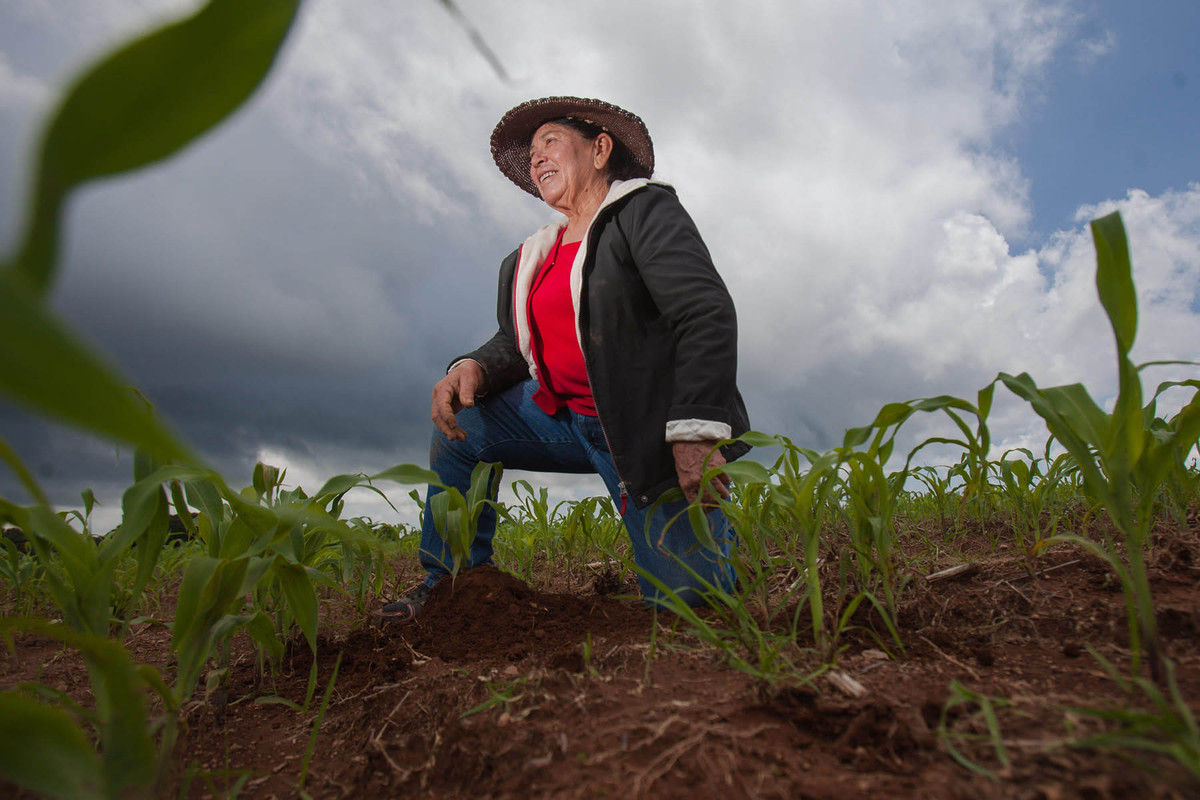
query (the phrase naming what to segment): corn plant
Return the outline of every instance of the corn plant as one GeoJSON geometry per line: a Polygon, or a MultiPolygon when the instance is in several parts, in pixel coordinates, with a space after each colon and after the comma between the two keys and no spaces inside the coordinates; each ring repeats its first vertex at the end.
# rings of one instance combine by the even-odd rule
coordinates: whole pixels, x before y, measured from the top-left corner
{"type": "Polygon", "coordinates": [[[896,644],[903,647],[895,622],[898,595],[906,580],[897,571],[895,516],[897,499],[903,494],[911,463],[918,452],[933,444],[951,444],[964,448],[964,495],[983,496],[986,482],[986,454],[990,439],[986,422],[994,391],[989,387],[978,393],[976,405],[958,398],[946,395],[884,405],[870,425],[848,430],[838,451],[840,480],[838,508],[850,530],[850,542],[861,588],[851,605],[867,601],[876,609],[896,644]],[[943,412],[961,432],[961,438],[929,437],[910,451],[903,468],[893,473],[884,472],[894,450],[896,435],[916,413],[943,412]],[[965,421],[968,414],[976,419],[974,429],[965,421]]]}
{"type": "Polygon", "coordinates": [[[42,598],[45,594],[41,588],[44,576],[44,569],[36,558],[20,550],[15,542],[4,536],[0,541],[3,551],[0,555],[0,584],[4,585],[11,598],[11,607],[17,615],[29,612],[42,598]]]}
{"type": "Polygon", "coordinates": [[[1028,570],[1032,572],[1032,559],[1041,547],[1047,534],[1052,537],[1058,528],[1058,518],[1052,509],[1063,480],[1076,468],[1071,455],[1065,452],[1051,458],[1052,437],[1047,443],[1044,455],[1036,458],[1028,448],[1014,448],[1004,452],[998,464],[1000,490],[1006,500],[1011,524],[1017,546],[1028,570]],[[1042,518],[1048,511],[1051,517],[1043,529],[1042,518]],[[1027,460],[1008,457],[1013,453],[1023,454],[1027,460]]]}
{"type": "Polygon", "coordinates": [[[565,563],[569,568],[573,562],[581,569],[590,562],[603,558],[605,553],[627,542],[626,531],[621,517],[617,514],[611,498],[607,496],[596,496],[569,503],[555,541],[558,546],[551,554],[554,559],[565,563]]]}
{"type": "Polygon", "coordinates": [[[363,518],[354,518],[346,521],[351,529],[359,533],[362,538],[352,541],[343,540],[339,544],[341,557],[337,565],[338,569],[337,583],[349,593],[353,601],[356,613],[366,614],[368,596],[377,596],[384,593],[386,584],[393,582],[397,574],[385,556],[384,543],[377,534],[378,529],[363,518]]]}
{"type": "Polygon", "coordinates": [[[468,490],[465,496],[456,487],[446,487],[431,472],[429,483],[442,489],[430,496],[428,511],[432,515],[436,529],[445,545],[440,553],[431,553],[432,557],[441,561],[451,576],[456,576],[469,559],[471,549],[476,537],[479,518],[487,507],[498,509],[499,505],[495,500],[503,473],[502,465],[496,463],[481,462],[473,469],[468,490]],[[448,549],[450,563],[445,563],[448,549]]]}
{"type": "Polygon", "coordinates": [[[1163,382],[1159,385],[1145,410],[1144,417],[1147,427],[1155,438],[1175,450],[1173,461],[1175,467],[1167,472],[1162,483],[1169,509],[1179,529],[1188,528],[1188,516],[1191,503],[1200,493],[1200,472],[1194,460],[1189,466],[1187,459],[1193,455],[1196,443],[1178,435],[1178,426],[1182,419],[1178,414],[1166,421],[1156,415],[1157,399],[1168,389],[1179,387],[1200,389],[1200,381],[1193,380],[1163,382]]]}
{"type": "Polygon", "coordinates": [[[1120,216],[1116,212],[1091,223],[1097,254],[1096,286],[1115,338],[1119,387],[1112,413],[1105,412],[1079,383],[1041,389],[1027,373],[1016,376],[1003,373],[997,378],[1041,415],[1052,435],[1066,448],[1078,465],[1087,494],[1104,508],[1123,538],[1124,564],[1117,550],[1068,534],[1056,539],[1074,542],[1107,560],[1119,577],[1125,591],[1134,673],[1138,670],[1144,646],[1153,680],[1162,687],[1166,679],[1165,654],[1159,638],[1145,559],[1145,550],[1161,488],[1171,475],[1187,472],[1184,458],[1200,437],[1200,392],[1196,392],[1168,426],[1148,426],[1147,414],[1153,419],[1153,402],[1143,409],[1140,370],[1128,358],[1137,332],[1137,303],[1125,231],[1120,216]]]}
{"type": "MultiPolygon", "coordinates": [[[[734,666],[760,676],[773,678],[787,664],[799,638],[804,607],[808,606],[809,633],[818,651],[831,661],[836,654],[836,637],[827,630],[819,571],[822,530],[830,518],[840,456],[835,450],[822,454],[797,446],[785,437],[751,432],[740,438],[756,447],[779,446],[783,450],[771,469],[751,460],[740,460],[706,471],[701,481],[706,483],[723,470],[738,485],[734,500],[720,503],[751,556],[734,558],[741,586],[736,596],[695,576],[725,627],[720,629],[701,619],[673,592],[638,568],[667,597],[665,604],[701,631],[701,638],[720,643],[734,666]],[[766,583],[779,571],[793,578],[781,597],[772,599],[766,583]],[[750,512],[736,497],[743,492],[762,501],[763,512],[750,512]],[[760,609],[757,615],[747,608],[746,597],[756,599],[760,609]],[[770,540],[775,530],[786,531],[782,542],[770,540]],[[782,620],[786,631],[780,636],[773,628],[782,620]]],[[[688,518],[701,545],[715,549],[702,508],[697,502],[688,508],[688,518]]]]}
{"type": "Polygon", "coordinates": [[[497,504],[496,509],[501,526],[498,531],[496,546],[496,561],[509,565],[513,572],[530,582],[534,581],[533,566],[538,554],[545,552],[547,545],[558,537],[562,524],[560,510],[568,501],[563,501],[553,506],[549,504],[548,491],[544,486],[537,493],[526,480],[518,480],[511,485],[516,502],[512,504],[497,504]]]}
{"type": "Polygon", "coordinates": [[[909,468],[909,476],[923,487],[925,491],[919,495],[909,494],[910,501],[918,496],[924,499],[926,507],[932,505],[932,512],[937,515],[942,539],[950,534],[952,530],[957,530],[961,512],[948,467],[940,467],[932,465],[921,465],[909,468]],[[946,475],[941,475],[939,470],[946,470],[946,475]]]}
{"type": "Polygon", "coordinates": [[[535,491],[526,480],[512,483],[516,504],[495,504],[502,525],[496,539],[496,561],[531,583],[535,582],[534,564],[541,558],[568,574],[594,560],[605,557],[605,553],[624,540],[624,526],[609,497],[591,497],[578,500],[563,500],[551,507],[546,487],[535,491]]]}

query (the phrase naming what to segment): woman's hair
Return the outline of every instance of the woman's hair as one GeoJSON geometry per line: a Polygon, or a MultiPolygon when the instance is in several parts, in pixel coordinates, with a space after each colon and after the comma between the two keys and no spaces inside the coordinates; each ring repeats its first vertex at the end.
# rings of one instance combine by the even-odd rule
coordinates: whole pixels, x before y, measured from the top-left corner
{"type": "MultiPolygon", "coordinates": [[[[607,166],[608,170],[607,177],[610,183],[615,180],[625,180],[638,177],[644,177],[642,169],[638,167],[629,149],[616,137],[609,133],[609,135],[613,142],[613,148],[607,166]]],[[[565,117],[561,117],[548,120],[541,124],[553,123],[567,127],[577,132],[589,141],[593,141],[602,133],[608,133],[597,125],[582,120],[565,117]]]]}

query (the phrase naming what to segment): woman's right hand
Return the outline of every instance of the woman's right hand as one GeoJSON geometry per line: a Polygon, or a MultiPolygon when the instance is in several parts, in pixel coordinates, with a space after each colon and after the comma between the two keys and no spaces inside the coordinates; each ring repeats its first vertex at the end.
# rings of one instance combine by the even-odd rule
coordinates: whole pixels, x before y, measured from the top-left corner
{"type": "Polygon", "coordinates": [[[464,360],[457,365],[442,379],[435,385],[432,395],[432,420],[437,428],[450,439],[456,441],[466,440],[466,432],[458,427],[455,414],[463,408],[474,407],[476,394],[480,392],[485,382],[485,376],[480,364],[472,360],[464,360]]]}

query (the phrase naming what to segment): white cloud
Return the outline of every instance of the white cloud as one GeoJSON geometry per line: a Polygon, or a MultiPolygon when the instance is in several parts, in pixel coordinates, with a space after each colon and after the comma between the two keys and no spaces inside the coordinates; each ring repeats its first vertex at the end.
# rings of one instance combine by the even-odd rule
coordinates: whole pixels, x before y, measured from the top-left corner
{"type": "Polygon", "coordinates": [[[1077,44],[1075,60],[1080,69],[1087,69],[1116,49],[1118,45],[1118,39],[1114,31],[1103,31],[1090,38],[1083,39],[1077,44]]]}
{"type": "Polygon", "coordinates": [[[658,145],[659,176],[676,184],[709,243],[747,319],[772,319],[771,327],[743,331],[751,363],[774,360],[773,343],[781,337],[816,344],[796,365],[797,371],[843,341],[862,341],[862,320],[909,297],[923,279],[946,220],[976,213],[1002,231],[1019,231],[1028,219],[1025,179],[1016,163],[991,149],[993,135],[1016,118],[1023,89],[1056,50],[1065,24],[1063,4],[993,0],[936,7],[915,1],[874,7],[839,3],[797,12],[793,4],[767,4],[750,9],[716,2],[688,12],[696,27],[678,26],[680,6],[613,3],[579,25],[579,9],[560,5],[463,3],[463,7],[515,78],[502,86],[454,20],[436,3],[362,3],[351,12],[340,2],[309,3],[270,103],[311,153],[354,170],[367,186],[385,187],[440,231],[490,217],[517,240],[550,212],[515,191],[492,167],[486,143],[491,127],[506,108],[533,95],[568,93],[607,97],[643,115],[658,145]]]}

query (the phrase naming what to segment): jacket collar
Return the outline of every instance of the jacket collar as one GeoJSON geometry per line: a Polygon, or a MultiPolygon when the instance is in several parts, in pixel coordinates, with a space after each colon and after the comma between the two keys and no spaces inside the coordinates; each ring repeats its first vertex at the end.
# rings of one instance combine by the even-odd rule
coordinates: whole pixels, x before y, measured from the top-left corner
{"type": "MultiPolygon", "coordinates": [[[[518,276],[522,273],[528,262],[539,266],[552,248],[560,230],[566,226],[566,217],[562,217],[545,225],[524,241],[521,251],[520,262],[518,266],[518,276]]],[[[596,219],[605,209],[628,195],[653,183],[666,186],[667,184],[643,178],[626,180],[617,180],[610,185],[606,196],[589,223],[584,236],[585,244],[596,219]]]]}
{"type": "MultiPolygon", "coordinates": [[[[567,221],[564,216],[544,226],[527,239],[520,248],[514,279],[513,298],[513,314],[518,340],[518,348],[531,366],[531,373],[535,373],[536,369],[531,349],[527,304],[533,279],[567,221]]],[[[592,226],[605,209],[631,194],[651,184],[663,185],[669,188],[669,184],[644,178],[618,180],[610,184],[606,197],[589,222],[573,264],[570,284],[576,315],[576,334],[582,344],[582,338],[578,320],[579,298],[582,287],[582,266],[587,254],[592,226]]]]}

